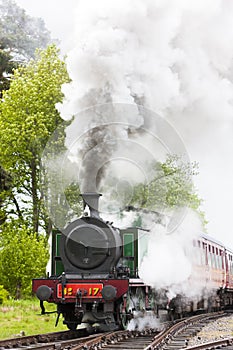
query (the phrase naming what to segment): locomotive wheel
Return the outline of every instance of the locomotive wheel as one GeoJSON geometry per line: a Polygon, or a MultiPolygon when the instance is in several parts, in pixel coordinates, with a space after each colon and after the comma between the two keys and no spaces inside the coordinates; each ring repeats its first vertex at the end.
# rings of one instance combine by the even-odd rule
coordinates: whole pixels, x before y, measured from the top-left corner
{"type": "Polygon", "coordinates": [[[73,331],[75,331],[77,327],[78,324],[76,323],[71,322],[73,323],[68,323],[66,324],[68,328],[69,329],[73,331]]]}
{"type": "Polygon", "coordinates": [[[118,313],[119,323],[122,329],[126,330],[131,319],[132,318],[130,308],[129,310],[130,302],[130,296],[128,292],[126,299],[127,300],[122,300],[122,301],[119,305],[118,309],[118,313]],[[126,304],[125,306],[123,305],[126,304]]]}
{"type": "Polygon", "coordinates": [[[127,330],[127,327],[129,323],[129,321],[128,317],[127,312],[122,312],[122,304],[120,307],[120,316],[119,314],[120,320],[120,325],[122,329],[127,330]]]}
{"type": "Polygon", "coordinates": [[[125,330],[127,330],[127,329],[129,322],[127,319],[127,315],[125,314],[121,314],[120,319],[121,317],[121,328],[125,330]]]}
{"type": "Polygon", "coordinates": [[[135,292],[136,302],[136,310],[141,311],[145,311],[146,307],[145,306],[145,293],[143,289],[139,287],[137,288],[136,289],[136,294],[135,292]]]}

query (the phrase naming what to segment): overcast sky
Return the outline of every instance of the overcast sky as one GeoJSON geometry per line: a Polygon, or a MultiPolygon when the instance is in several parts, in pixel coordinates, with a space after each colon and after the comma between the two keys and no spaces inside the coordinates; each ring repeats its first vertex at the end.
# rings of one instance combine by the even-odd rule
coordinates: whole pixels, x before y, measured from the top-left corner
{"type": "Polygon", "coordinates": [[[68,49],[69,50],[71,46],[69,33],[73,33],[73,28],[74,20],[73,15],[75,6],[78,0],[42,0],[38,1],[24,0],[15,0],[18,5],[26,10],[27,14],[34,17],[40,17],[44,20],[46,27],[51,33],[51,37],[60,40],[60,47],[64,55],[68,49]]]}

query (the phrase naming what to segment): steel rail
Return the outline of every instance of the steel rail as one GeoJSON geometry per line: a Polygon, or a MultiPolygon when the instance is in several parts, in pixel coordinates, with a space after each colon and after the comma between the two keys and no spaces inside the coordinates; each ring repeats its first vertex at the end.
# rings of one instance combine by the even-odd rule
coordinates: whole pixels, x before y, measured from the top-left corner
{"type": "Polygon", "coordinates": [[[203,314],[190,317],[190,318],[182,320],[179,320],[177,323],[161,332],[156,336],[151,344],[147,346],[144,350],[151,350],[160,349],[166,344],[167,344],[170,339],[176,334],[183,329],[185,329],[189,326],[201,321],[202,320],[219,317],[223,316],[224,312],[219,312],[217,313],[203,314]]]}
{"type": "Polygon", "coordinates": [[[60,331],[62,332],[57,332],[44,334],[40,335],[25,336],[18,338],[5,339],[0,341],[0,349],[7,349],[20,348],[22,347],[26,349],[31,349],[29,348],[38,349],[55,349],[57,346],[57,344],[60,344],[59,348],[61,349],[67,346],[75,345],[79,342],[83,343],[83,342],[97,337],[97,335],[91,335],[84,337],[80,332],[76,331],[60,331]]]}
{"type": "Polygon", "coordinates": [[[72,350],[81,350],[85,349],[86,350],[101,349],[114,347],[114,349],[123,349],[126,344],[127,349],[135,349],[136,345],[138,350],[139,348],[142,350],[145,348],[145,344],[146,338],[153,338],[155,331],[149,329],[145,331],[119,331],[110,333],[106,335],[101,336],[95,339],[91,340],[72,348],[72,350]],[[143,344],[140,346],[139,344],[142,340],[143,344]]]}
{"type": "Polygon", "coordinates": [[[203,349],[201,350],[208,349],[216,349],[217,347],[228,346],[233,344],[233,337],[227,337],[229,338],[219,339],[221,340],[216,340],[212,342],[207,342],[193,346],[187,347],[186,346],[185,350],[198,350],[203,349]]]}
{"type": "Polygon", "coordinates": [[[99,336],[96,336],[96,338],[89,340],[86,341],[81,344],[79,344],[76,346],[72,348],[72,350],[76,350],[89,349],[94,346],[102,346],[103,343],[105,343],[113,341],[119,341],[119,339],[122,339],[130,336],[130,332],[128,331],[116,331],[114,332],[110,332],[103,335],[103,334],[99,336]]]}

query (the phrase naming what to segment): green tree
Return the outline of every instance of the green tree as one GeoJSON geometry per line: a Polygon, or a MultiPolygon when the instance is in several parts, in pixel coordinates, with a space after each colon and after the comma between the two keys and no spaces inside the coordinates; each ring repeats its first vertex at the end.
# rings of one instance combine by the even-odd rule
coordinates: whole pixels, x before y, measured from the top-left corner
{"type": "Polygon", "coordinates": [[[0,95],[3,90],[9,89],[10,83],[10,79],[13,69],[17,67],[19,62],[24,62],[35,56],[35,50],[38,48],[45,48],[51,42],[50,33],[46,28],[44,22],[41,18],[34,18],[26,14],[25,10],[21,8],[12,0],[0,0],[0,95]]]}
{"type": "Polygon", "coordinates": [[[10,89],[3,93],[3,99],[0,105],[0,163],[11,176],[12,180],[12,187],[11,194],[5,204],[10,212],[11,216],[14,215],[19,218],[24,217],[33,228],[33,232],[38,232],[40,220],[44,214],[43,201],[43,195],[40,184],[41,155],[50,136],[56,130],[57,138],[54,142],[52,152],[58,151],[64,148],[64,141],[65,135],[64,131],[65,125],[56,109],[55,104],[62,101],[63,97],[61,90],[62,84],[69,81],[68,75],[65,64],[59,57],[59,50],[53,45],[44,50],[38,50],[35,59],[31,60],[27,66],[22,66],[15,70],[10,89]]]}
{"type": "MultiPolygon", "coordinates": [[[[13,73],[13,69],[17,68],[20,62],[27,62],[29,59],[34,57],[36,48],[44,48],[51,42],[50,33],[46,28],[43,20],[39,18],[34,18],[27,15],[24,9],[20,8],[13,0],[0,0],[0,99],[2,96],[2,91],[9,89],[10,85],[11,77],[13,73]]],[[[0,187],[0,225],[5,217],[4,208],[2,208],[2,202],[6,194],[6,188],[1,186],[0,187]]],[[[0,171],[1,185],[3,181],[9,183],[10,175],[0,166],[0,171]]]]}
{"type": "Polygon", "coordinates": [[[193,182],[193,176],[198,174],[198,163],[183,162],[182,159],[175,155],[169,155],[164,163],[158,162],[153,166],[155,174],[154,178],[148,183],[135,186],[131,200],[130,205],[138,208],[142,208],[155,211],[167,211],[183,207],[187,207],[192,209],[198,213],[203,223],[203,227],[205,226],[206,222],[204,213],[202,212],[200,208],[202,201],[198,194],[193,182]]]}
{"type": "Polygon", "coordinates": [[[195,163],[183,162],[177,155],[169,155],[164,163],[159,162],[154,165],[155,176],[149,183],[136,186],[134,190],[134,194],[132,200],[132,204],[136,204],[143,208],[154,210],[161,208],[170,208],[187,206],[197,211],[201,203],[201,200],[198,196],[192,180],[192,176],[197,175],[198,165],[195,163]]]}
{"type": "Polygon", "coordinates": [[[1,44],[11,52],[15,56],[17,55],[18,59],[28,59],[34,57],[36,48],[45,48],[51,41],[50,36],[50,32],[46,29],[44,21],[40,18],[35,18],[30,16],[26,14],[25,10],[19,7],[14,1],[10,0],[0,0],[0,40],[1,44]]]}
{"type": "Polygon", "coordinates": [[[16,220],[2,225],[2,229],[0,243],[0,283],[10,294],[14,298],[18,299],[31,293],[31,282],[32,278],[45,276],[46,272],[46,265],[49,257],[47,239],[42,235],[38,238],[31,228],[29,228],[20,220],[16,220]]]}

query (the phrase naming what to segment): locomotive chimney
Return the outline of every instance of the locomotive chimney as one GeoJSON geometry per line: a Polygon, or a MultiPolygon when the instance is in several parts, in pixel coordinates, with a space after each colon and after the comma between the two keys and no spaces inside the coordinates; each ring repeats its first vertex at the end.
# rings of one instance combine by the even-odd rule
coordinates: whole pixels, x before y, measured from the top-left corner
{"type": "Polygon", "coordinates": [[[90,211],[90,217],[100,218],[99,217],[99,197],[103,195],[95,192],[91,193],[87,192],[89,193],[85,193],[81,194],[81,195],[83,199],[83,205],[84,211],[87,205],[90,211]]]}

